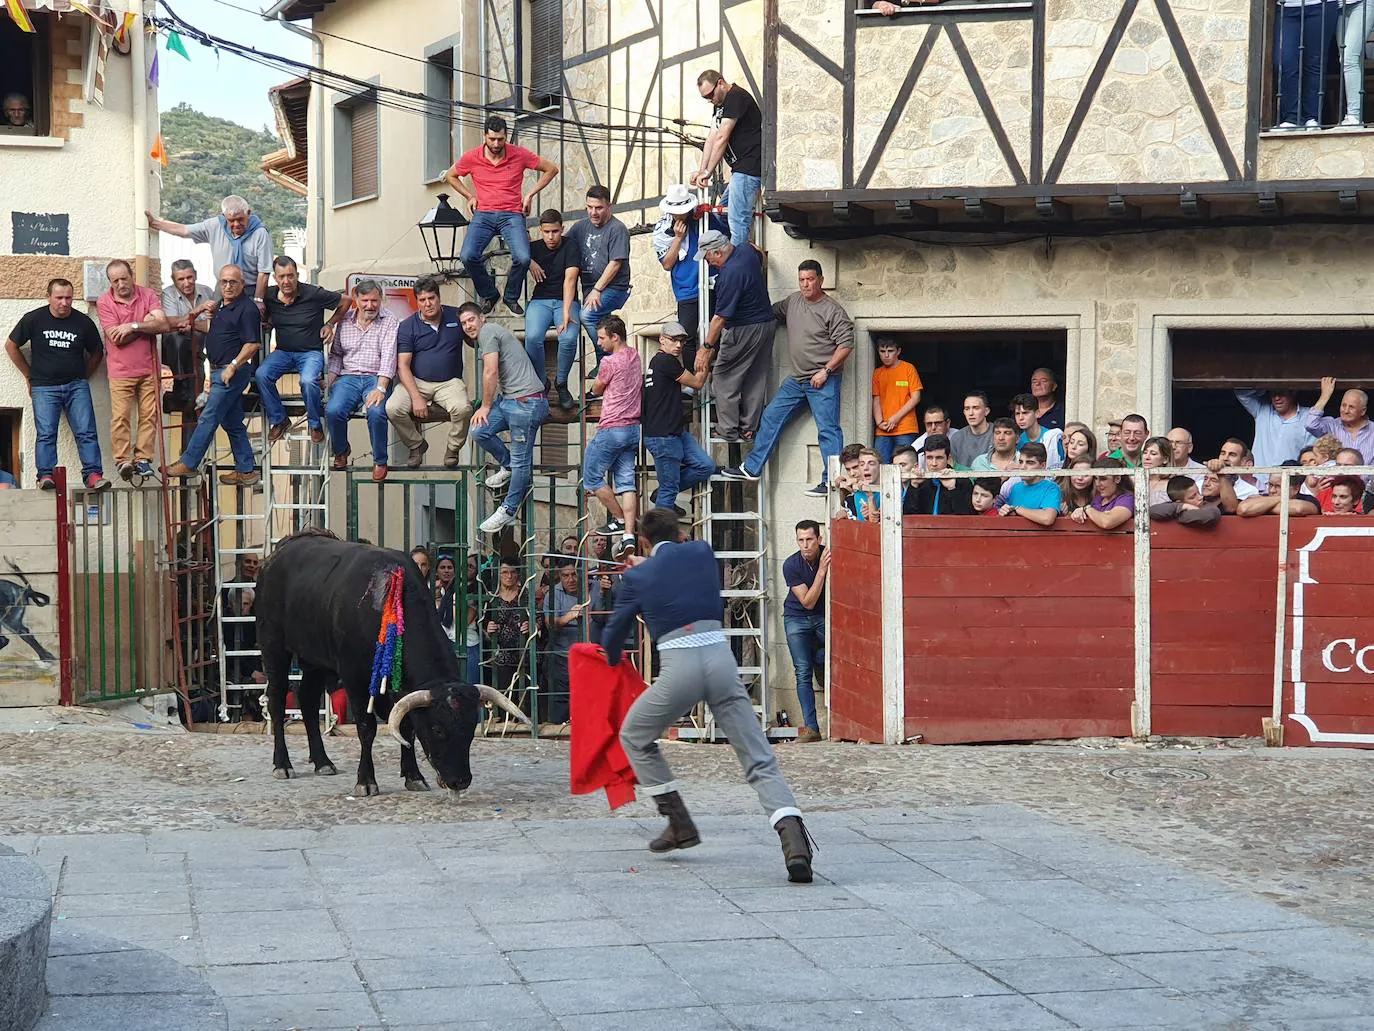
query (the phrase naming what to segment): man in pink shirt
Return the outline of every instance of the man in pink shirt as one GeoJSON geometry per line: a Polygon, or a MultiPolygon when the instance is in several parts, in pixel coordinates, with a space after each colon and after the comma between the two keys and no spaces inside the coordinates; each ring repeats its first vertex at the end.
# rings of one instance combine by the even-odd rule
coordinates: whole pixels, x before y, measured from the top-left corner
{"type": "Polygon", "coordinates": [[[582,479],[583,489],[595,495],[607,509],[608,521],[596,534],[621,537],[617,555],[636,546],[635,532],[637,509],[636,480],[636,460],[639,448],[642,386],[642,364],[638,351],[628,343],[625,322],[617,315],[608,315],[598,325],[598,341],[605,354],[589,390],[603,399],[596,433],[586,447],[582,479]]]}
{"type": "Polygon", "coordinates": [[[484,315],[492,312],[500,295],[483,259],[483,251],[498,233],[510,250],[511,262],[504,295],[505,304],[514,315],[524,314],[520,298],[530,261],[530,242],[525,219],[531,210],[533,199],[559,172],[558,166],[528,149],[508,144],[505,119],[494,115],[486,120],[484,145],[463,154],[445,176],[447,183],[467,201],[471,216],[460,258],[472,281],[484,315]],[[530,168],[541,173],[532,190],[523,193],[524,173],[530,168]],[[472,177],[472,188],[463,182],[464,177],[472,177]]]}
{"type": "Polygon", "coordinates": [[[156,334],[170,331],[170,323],[161,307],[159,296],[151,289],[135,284],[132,269],[124,259],[113,259],[106,267],[110,288],[97,300],[97,312],[104,336],[112,415],[111,436],[117,469],[122,478],[155,476],[154,455],[157,434],[160,430],[159,399],[160,362],[157,355],[156,334]],[[131,413],[136,403],[138,411],[137,439],[133,441],[131,433],[131,413]]]}

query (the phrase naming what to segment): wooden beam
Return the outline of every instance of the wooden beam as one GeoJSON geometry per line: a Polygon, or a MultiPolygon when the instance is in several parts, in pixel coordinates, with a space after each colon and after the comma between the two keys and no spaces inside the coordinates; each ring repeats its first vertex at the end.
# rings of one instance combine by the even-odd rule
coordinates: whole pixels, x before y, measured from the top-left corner
{"type": "Polygon", "coordinates": [[[859,204],[848,201],[837,201],[832,206],[832,210],[836,219],[847,224],[862,226],[868,226],[873,224],[874,219],[872,210],[859,204]]]}
{"type": "Polygon", "coordinates": [[[1339,208],[1342,215],[1358,215],[1360,211],[1360,202],[1358,190],[1353,189],[1341,189],[1338,194],[1339,208]]]}
{"type": "Polygon", "coordinates": [[[910,199],[895,201],[895,207],[897,218],[906,221],[914,221],[929,224],[936,224],[939,220],[938,210],[910,199]]]}
{"type": "Polygon", "coordinates": [[[1035,198],[1035,207],[1037,215],[1043,219],[1064,222],[1069,222],[1073,220],[1073,212],[1071,207],[1064,202],[1048,196],[1035,198]]]}
{"type": "Polygon", "coordinates": [[[1107,202],[1108,214],[1113,218],[1131,221],[1140,221],[1141,213],[1139,206],[1129,202],[1120,194],[1114,194],[1108,196],[1107,202]]]}
{"type": "Polygon", "coordinates": [[[975,198],[965,197],[964,202],[964,214],[969,220],[991,223],[1001,223],[1005,221],[1003,208],[985,201],[981,198],[975,198]]]}
{"type": "Polygon", "coordinates": [[[1184,215],[1191,218],[1210,219],[1210,205],[1208,201],[1198,197],[1196,193],[1190,190],[1184,190],[1180,196],[1180,203],[1184,215]]]}
{"type": "Polygon", "coordinates": [[[809,224],[809,217],[806,212],[789,205],[773,203],[766,203],[764,207],[765,214],[772,222],[784,225],[794,225],[805,229],[809,224]]]}
{"type": "Polygon", "coordinates": [[[1282,217],[1284,210],[1283,199],[1271,190],[1265,191],[1261,190],[1258,195],[1258,206],[1261,214],[1271,217],[1282,217]]]}

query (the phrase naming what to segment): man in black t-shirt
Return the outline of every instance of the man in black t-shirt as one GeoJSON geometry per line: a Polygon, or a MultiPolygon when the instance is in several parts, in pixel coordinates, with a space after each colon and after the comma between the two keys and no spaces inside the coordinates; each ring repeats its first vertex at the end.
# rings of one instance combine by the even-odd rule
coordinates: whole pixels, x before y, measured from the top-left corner
{"type": "Polygon", "coordinates": [[[55,490],[53,471],[58,463],[57,438],[61,415],[64,411],[77,444],[82,468],[82,482],[87,490],[103,490],[111,486],[103,475],[100,447],[88,379],[98,366],[104,354],[101,333],[89,315],[73,310],[74,288],[69,280],[58,278],[50,281],[47,289],[48,305],[25,313],[5,342],[9,357],[25,379],[33,402],[36,437],[35,465],[40,489],[55,490]],[[28,360],[19,349],[26,344],[31,348],[28,360]]]}
{"type": "Polygon", "coordinates": [[[275,384],[284,373],[298,373],[312,441],[320,444],[324,438],[322,418],[322,380],[325,362],[323,350],[325,343],[332,343],[337,325],[351,306],[351,299],[339,292],[300,282],[296,262],[287,255],[275,258],[272,270],[275,286],[267,290],[264,301],[268,318],[276,334],[275,348],[261,363],[255,377],[272,441],[280,440],[290,424],[275,384]],[[326,326],[323,315],[327,309],[334,309],[334,315],[326,326]]]}
{"type": "Polygon", "coordinates": [[[732,245],[740,247],[748,243],[755,203],[761,188],[762,162],[762,115],[755,98],[739,86],[728,83],[718,70],[703,71],[697,81],[700,96],[713,105],[713,128],[705,143],[701,165],[691,184],[700,188],[709,186],[712,174],[723,157],[729,161],[731,172],[727,195],[728,217],[732,245]]]}
{"type": "Polygon", "coordinates": [[[529,274],[536,284],[528,299],[525,311],[525,347],[538,376],[547,388],[545,345],[548,329],[557,325],[558,356],[556,380],[558,406],[567,409],[575,405],[567,386],[567,380],[576,356],[580,325],[580,309],[577,299],[577,287],[582,255],[577,241],[564,235],[562,216],[558,209],[546,209],[540,216],[540,239],[532,242],[529,274]]]}
{"type": "Polygon", "coordinates": [[[658,351],[654,354],[645,370],[641,403],[641,430],[646,450],[653,456],[658,487],[650,499],[659,507],[676,509],[679,515],[686,516],[685,512],[675,505],[678,492],[708,481],[717,471],[715,463],[686,428],[681,391],[682,387],[701,388],[709,375],[708,371],[686,371],[681,362],[682,348],[688,337],[687,330],[676,321],[662,325],[658,351]]]}

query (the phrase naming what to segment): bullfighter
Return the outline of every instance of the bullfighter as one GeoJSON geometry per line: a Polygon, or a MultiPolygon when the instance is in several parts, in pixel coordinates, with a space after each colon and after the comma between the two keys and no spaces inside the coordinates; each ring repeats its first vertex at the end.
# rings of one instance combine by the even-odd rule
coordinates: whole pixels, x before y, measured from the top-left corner
{"type": "Polygon", "coordinates": [[[780,772],[772,748],[760,726],[723,629],[723,610],[717,560],[708,542],[682,541],[676,512],[656,507],[641,519],[637,533],[647,558],[632,558],[601,641],[610,665],[617,665],[635,617],[642,613],[660,655],[660,675],[628,710],[619,738],[638,780],[669,822],[663,833],[649,844],[650,851],[661,853],[697,845],[701,839],[656,742],[669,725],[704,701],[727,737],[780,838],[790,882],[812,882],[812,848],[796,800],[780,772]]]}

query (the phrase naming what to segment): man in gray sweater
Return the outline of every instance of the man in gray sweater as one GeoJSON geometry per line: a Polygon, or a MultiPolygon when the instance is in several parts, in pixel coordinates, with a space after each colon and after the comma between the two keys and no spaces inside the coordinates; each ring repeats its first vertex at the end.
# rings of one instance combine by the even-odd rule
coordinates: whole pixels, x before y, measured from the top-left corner
{"type": "Polygon", "coordinates": [[[752,481],[759,479],[763,467],[778,444],[783,429],[804,405],[809,407],[816,424],[823,466],[821,483],[806,490],[807,496],[826,497],[826,477],[830,456],[838,456],[844,444],[839,422],[841,369],[854,348],[854,323],[841,304],[823,293],[823,273],[818,261],[807,259],[798,266],[799,290],[773,305],[774,319],[786,327],[791,374],[785,378],[763,413],[752,451],[739,467],[721,469],[721,475],[729,479],[752,481]]]}

